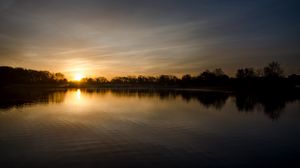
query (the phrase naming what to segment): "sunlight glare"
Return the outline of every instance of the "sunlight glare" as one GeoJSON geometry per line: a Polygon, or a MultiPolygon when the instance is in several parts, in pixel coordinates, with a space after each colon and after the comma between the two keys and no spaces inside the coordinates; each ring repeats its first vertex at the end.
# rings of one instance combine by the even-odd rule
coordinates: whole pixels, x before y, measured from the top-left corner
{"type": "Polygon", "coordinates": [[[79,81],[84,77],[82,74],[76,74],[74,78],[74,80],[79,81]]]}

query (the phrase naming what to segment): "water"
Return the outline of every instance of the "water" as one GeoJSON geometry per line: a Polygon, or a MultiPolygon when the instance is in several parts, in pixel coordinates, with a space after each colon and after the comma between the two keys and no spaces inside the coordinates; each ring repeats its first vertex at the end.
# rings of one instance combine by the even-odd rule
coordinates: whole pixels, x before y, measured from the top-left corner
{"type": "Polygon", "coordinates": [[[2,91],[0,98],[0,162],[3,167],[138,167],[267,167],[284,167],[299,166],[300,150],[300,102],[298,98],[292,96],[264,97],[256,97],[217,92],[180,91],[114,90],[78,90],[47,91],[32,90],[28,91],[2,91]]]}

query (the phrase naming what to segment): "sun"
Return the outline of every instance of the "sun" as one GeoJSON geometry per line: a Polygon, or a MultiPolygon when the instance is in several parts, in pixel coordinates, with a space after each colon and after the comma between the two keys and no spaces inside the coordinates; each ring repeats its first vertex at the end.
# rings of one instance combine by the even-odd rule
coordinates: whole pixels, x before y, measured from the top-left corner
{"type": "Polygon", "coordinates": [[[81,74],[79,73],[74,75],[74,80],[76,81],[80,81],[84,76],[81,74]]]}

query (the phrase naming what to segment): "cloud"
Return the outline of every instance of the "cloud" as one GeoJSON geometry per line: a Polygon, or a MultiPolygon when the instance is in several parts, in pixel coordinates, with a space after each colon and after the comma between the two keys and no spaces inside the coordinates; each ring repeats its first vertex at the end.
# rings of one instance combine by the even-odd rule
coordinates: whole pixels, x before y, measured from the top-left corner
{"type": "Polygon", "coordinates": [[[298,28],[300,27],[299,12],[292,1],[285,3],[278,1],[220,1],[216,2],[204,0],[179,1],[175,0],[154,1],[134,0],[121,1],[69,0],[38,1],[30,0],[26,1],[0,1],[0,59],[2,65],[24,66],[31,68],[68,72],[80,69],[86,71],[92,75],[142,74],[155,74],[163,73],[174,74],[191,73],[196,74],[203,70],[219,67],[223,67],[225,71],[233,74],[238,65],[245,66],[253,66],[262,64],[273,59],[281,60],[287,65],[291,65],[288,71],[293,72],[297,65],[294,60],[300,60],[297,56],[300,52],[297,46],[300,35],[298,28]]]}

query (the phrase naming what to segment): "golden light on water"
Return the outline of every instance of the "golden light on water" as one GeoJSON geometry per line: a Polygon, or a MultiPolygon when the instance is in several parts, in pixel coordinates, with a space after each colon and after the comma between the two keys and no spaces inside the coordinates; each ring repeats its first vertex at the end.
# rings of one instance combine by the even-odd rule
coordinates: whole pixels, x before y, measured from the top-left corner
{"type": "Polygon", "coordinates": [[[64,102],[67,106],[67,107],[72,109],[73,112],[82,112],[86,110],[86,106],[90,105],[89,104],[89,101],[88,103],[87,98],[83,91],[79,89],[76,90],[68,91],[66,95],[66,101],[64,102]]]}
{"type": "Polygon", "coordinates": [[[81,93],[80,89],[77,89],[76,94],[76,99],[79,100],[81,99],[81,93]]]}

